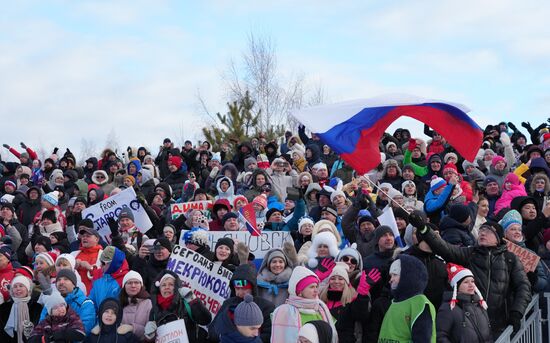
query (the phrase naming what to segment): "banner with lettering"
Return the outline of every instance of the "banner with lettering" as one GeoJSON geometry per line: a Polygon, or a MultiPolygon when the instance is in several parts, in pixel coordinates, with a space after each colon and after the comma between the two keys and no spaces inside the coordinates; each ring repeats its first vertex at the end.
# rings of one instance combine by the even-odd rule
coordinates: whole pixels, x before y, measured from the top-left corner
{"type": "Polygon", "coordinates": [[[153,225],[142,205],[137,201],[134,189],[130,187],[117,194],[106,199],[82,211],[82,217],[90,219],[94,222],[94,227],[107,242],[110,242],[110,237],[111,233],[108,224],[107,219],[112,217],[117,221],[121,210],[124,206],[130,208],[134,216],[134,222],[137,228],[143,233],[149,230],[153,225]]]}
{"type": "Polygon", "coordinates": [[[538,263],[541,257],[531,251],[520,246],[508,240],[504,240],[506,241],[507,249],[515,255],[516,255],[524,267],[525,272],[531,272],[535,271],[538,263]]]}
{"type": "Polygon", "coordinates": [[[212,205],[211,201],[205,200],[207,201],[196,201],[181,203],[171,204],[171,216],[172,220],[173,220],[186,213],[191,209],[201,210],[205,216],[209,217],[209,210],[212,205]]]}
{"type": "Polygon", "coordinates": [[[179,276],[184,286],[192,289],[196,297],[201,300],[207,309],[215,316],[224,301],[230,297],[230,281],[233,273],[221,265],[221,262],[212,262],[202,255],[192,250],[185,248],[185,246],[176,245],[173,249],[167,265],[167,269],[172,271],[179,276]]]}

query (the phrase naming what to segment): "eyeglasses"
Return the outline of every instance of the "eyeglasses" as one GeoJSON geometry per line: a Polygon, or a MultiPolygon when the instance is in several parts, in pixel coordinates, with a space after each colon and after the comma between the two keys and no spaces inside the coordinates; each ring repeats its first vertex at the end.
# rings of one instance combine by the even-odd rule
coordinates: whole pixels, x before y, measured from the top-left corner
{"type": "Polygon", "coordinates": [[[346,263],[349,262],[352,264],[357,265],[358,262],[357,259],[354,258],[349,256],[343,256],[342,259],[342,261],[346,263]]]}

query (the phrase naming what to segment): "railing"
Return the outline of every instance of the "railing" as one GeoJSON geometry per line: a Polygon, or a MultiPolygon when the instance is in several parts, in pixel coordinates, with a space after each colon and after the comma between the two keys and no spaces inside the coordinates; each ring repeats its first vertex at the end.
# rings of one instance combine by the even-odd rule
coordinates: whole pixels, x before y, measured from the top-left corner
{"type": "Polygon", "coordinates": [[[550,312],[550,293],[539,294],[535,294],[526,311],[526,313],[522,320],[520,330],[514,334],[511,326],[507,327],[495,342],[496,343],[549,343],[550,333],[550,326],[548,322],[548,315],[550,312]],[[543,308],[544,310],[544,319],[543,320],[543,308]]]}

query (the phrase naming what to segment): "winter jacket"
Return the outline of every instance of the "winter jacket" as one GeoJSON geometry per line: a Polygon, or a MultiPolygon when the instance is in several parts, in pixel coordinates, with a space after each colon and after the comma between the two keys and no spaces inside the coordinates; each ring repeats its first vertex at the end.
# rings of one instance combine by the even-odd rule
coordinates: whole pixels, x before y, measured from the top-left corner
{"type": "Polygon", "coordinates": [[[514,198],[521,196],[528,196],[524,189],[523,185],[512,185],[512,189],[508,190],[503,190],[501,197],[497,200],[495,204],[494,213],[499,213],[503,209],[511,206],[511,203],[514,198]]]}
{"type": "Polygon", "coordinates": [[[471,295],[462,293],[458,293],[456,298],[458,301],[455,307],[451,310],[449,302],[453,295],[448,291],[445,295],[445,301],[439,309],[436,320],[437,338],[437,343],[489,343],[493,341],[488,315],[486,310],[482,308],[479,302],[480,298],[477,294],[471,295]]]}
{"type": "Polygon", "coordinates": [[[470,232],[468,227],[458,222],[454,219],[446,215],[441,221],[440,226],[440,232],[443,239],[451,244],[459,246],[474,246],[474,238],[470,232]]]}
{"type": "Polygon", "coordinates": [[[272,169],[267,169],[268,174],[270,174],[272,190],[277,197],[278,197],[279,201],[284,202],[287,196],[287,187],[293,187],[297,185],[298,177],[298,173],[294,170],[290,171],[288,175],[284,172],[277,172],[270,170],[272,169]]]}
{"type": "Polygon", "coordinates": [[[152,307],[152,303],[150,299],[135,299],[135,303],[131,301],[129,304],[123,307],[122,324],[128,324],[133,326],[133,332],[139,340],[144,340],[144,330],[145,326],[148,321],[150,313],[152,307]]]}
{"type": "Polygon", "coordinates": [[[431,190],[426,194],[424,201],[424,210],[430,219],[430,221],[434,223],[438,223],[445,208],[452,194],[455,185],[448,184],[439,195],[434,194],[431,190]]]}
{"type": "Polygon", "coordinates": [[[184,184],[187,179],[187,176],[185,172],[180,169],[176,171],[169,174],[163,181],[164,182],[168,184],[171,188],[173,192],[172,196],[175,200],[176,199],[180,198],[182,194],[184,184]]]}
{"type": "Polygon", "coordinates": [[[143,284],[146,290],[149,291],[153,285],[154,281],[161,272],[167,268],[168,259],[161,261],[157,260],[154,255],[150,255],[147,259],[143,259],[138,256],[133,260],[132,267],[131,269],[136,271],[142,275],[143,279],[143,284]]]}
{"type": "Polygon", "coordinates": [[[252,337],[253,338],[246,337],[239,333],[236,327],[231,318],[229,311],[219,312],[219,318],[216,322],[216,331],[219,336],[215,338],[218,339],[222,343],[262,343],[260,336],[252,337]]]}
{"type": "Polygon", "coordinates": [[[442,302],[444,292],[448,287],[448,275],[445,262],[443,260],[433,253],[426,252],[421,250],[416,246],[412,246],[411,248],[407,249],[404,253],[418,258],[425,265],[428,272],[428,282],[423,294],[428,298],[435,308],[439,308],[442,302]]]}
{"type": "Polygon", "coordinates": [[[1,300],[3,301],[7,301],[10,297],[8,286],[11,282],[15,275],[14,272],[14,268],[11,262],[9,262],[4,268],[0,269],[0,292],[1,300]]]}
{"type": "MultiPolygon", "coordinates": [[[[85,295],[80,289],[76,287],[71,293],[65,296],[65,300],[68,306],[75,312],[82,322],[86,334],[89,334],[93,327],[95,326],[97,317],[93,302],[88,298],[85,295]]],[[[47,312],[46,308],[43,308],[40,318],[41,322],[47,316],[47,312]]]]}
{"type": "Polygon", "coordinates": [[[275,307],[284,303],[288,297],[288,282],[292,273],[293,265],[286,262],[287,266],[282,272],[277,275],[273,274],[269,269],[266,262],[269,260],[269,255],[276,251],[282,252],[282,249],[277,248],[269,251],[264,258],[260,267],[257,278],[258,296],[267,300],[274,304],[275,307]]]}
{"type": "Polygon", "coordinates": [[[477,286],[488,305],[488,312],[493,332],[497,332],[506,326],[512,312],[516,312],[523,315],[531,299],[531,287],[521,263],[516,256],[508,252],[504,243],[495,247],[483,247],[479,246],[465,247],[458,247],[450,244],[435,235],[433,231],[429,230],[421,236],[432,249],[434,253],[439,255],[447,261],[461,265],[471,270],[474,275],[477,286]]]}
{"type": "Polygon", "coordinates": [[[176,279],[175,288],[175,293],[171,303],[167,309],[162,309],[157,301],[157,295],[160,295],[159,287],[153,287],[151,294],[152,306],[149,317],[149,321],[154,321],[157,327],[179,319],[184,319],[188,337],[190,343],[199,342],[205,342],[207,334],[200,326],[205,326],[211,323],[211,314],[197,297],[189,302],[183,299],[179,294],[179,290],[182,286],[179,277],[174,273],[170,271],[166,271],[157,276],[156,281],[159,281],[162,276],[166,274],[170,274],[176,279]]]}
{"type": "MultiPolygon", "coordinates": [[[[70,254],[75,257],[76,260],[86,261],[92,266],[100,267],[100,258],[102,251],[102,246],[98,244],[96,246],[89,248],[80,247],[80,250],[74,251],[70,254]]],[[[92,288],[92,282],[93,276],[89,271],[84,268],[78,268],[76,270],[79,274],[83,283],[86,287],[88,295],[92,288]]]]}
{"type": "Polygon", "coordinates": [[[355,299],[350,303],[343,306],[339,299],[342,292],[337,292],[328,290],[328,297],[327,306],[336,322],[335,326],[338,334],[338,343],[352,343],[356,342],[355,331],[355,327],[356,321],[360,323],[364,330],[369,319],[370,309],[370,297],[367,295],[357,295],[355,299]]]}
{"type": "Polygon", "coordinates": [[[258,306],[262,312],[264,320],[260,330],[260,335],[262,342],[266,343],[270,342],[272,324],[271,319],[271,315],[276,307],[271,302],[259,296],[258,295],[258,289],[256,281],[256,272],[254,268],[247,264],[238,266],[233,274],[230,285],[231,291],[231,297],[224,301],[216,316],[214,318],[208,328],[208,335],[210,340],[214,342],[218,341],[220,334],[216,329],[220,326],[219,322],[224,320],[222,314],[225,313],[232,315],[237,305],[243,301],[243,299],[235,295],[235,290],[233,284],[233,280],[247,280],[252,286],[252,294],[254,297],[254,301],[258,306]]]}
{"type": "MultiPolygon", "coordinates": [[[[4,329],[8,320],[14,302],[11,299],[6,302],[0,305],[0,339],[2,342],[17,343],[17,332],[14,333],[14,337],[9,336],[4,329]]],[[[40,315],[42,310],[42,306],[37,302],[39,293],[34,293],[28,303],[29,316],[29,320],[35,325],[39,324],[40,315]]]]}
{"type": "Polygon", "coordinates": [[[99,310],[99,306],[106,298],[118,298],[122,287],[122,280],[129,270],[128,264],[126,261],[124,252],[117,248],[115,248],[115,253],[112,261],[109,267],[101,278],[93,280],[92,287],[88,297],[93,301],[96,311],[99,310]]]}
{"type": "Polygon", "coordinates": [[[363,270],[367,273],[373,269],[377,268],[380,272],[382,277],[380,281],[378,282],[371,288],[370,293],[371,299],[375,300],[380,294],[384,286],[388,285],[389,279],[389,269],[391,262],[392,264],[394,250],[385,251],[381,253],[376,245],[376,251],[372,254],[363,258],[363,270]]]}
{"type": "MultiPolygon", "coordinates": [[[[28,226],[33,223],[34,218],[41,208],[40,198],[33,200],[27,198],[24,202],[20,204],[16,211],[17,217],[23,225],[28,226]]],[[[38,190],[40,195],[41,191],[36,187],[32,186],[29,190],[34,188],[38,190]]],[[[29,193],[27,190],[27,194],[29,193]]]]}
{"type": "Polygon", "coordinates": [[[55,317],[48,315],[43,318],[34,328],[28,341],[28,343],[42,343],[46,342],[55,343],[63,343],[81,341],[85,338],[85,333],[82,320],[78,313],[68,306],[65,316],[59,317],[55,317]]]}

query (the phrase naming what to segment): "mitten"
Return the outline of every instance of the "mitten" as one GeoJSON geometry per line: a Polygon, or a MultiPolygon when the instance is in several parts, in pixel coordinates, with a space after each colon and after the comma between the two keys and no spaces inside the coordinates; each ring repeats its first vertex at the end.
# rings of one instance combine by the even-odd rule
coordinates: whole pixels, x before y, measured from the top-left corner
{"type": "Polygon", "coordinates": [[[194,299],[195,299],[195,296],[191,288],[186,287],[182,287],[178,289],[180,296],[186,301],[189,303],[190,302],[194,299]]]}
{"type": "Polygon", "coordinates": [[[52,292],[51,284],[51,280],[45,275],[41,272],[40,271],[37,275],[37,280],[39,283],[41,287],[42,291],[43,294],[50,295],[52,292]]]}
{"type": "Polygon", "coordinates": [[[119,229],[118,224],[114,219],[113,217],[109,217],[107,220],[109,227],[109,228],[111,232],[111,236],[114,237],[118,235],[119,233],[119,229]]]}
{"type": "Polygon", "coordinates": [[[214,167],[214,169],[213,167],[209,175],[212,179],[214,179],[218,173],[219,169],[218,167],[214,167]]]}
{"type": "Polygon", "coordinates": [[[26,338],[30,337],[31,334],[34,328],[34,324],[28,320],[24,320],[26,321],[23,321],[23,333],[26,338]]]}
{"type": "Polygon", "coordinates": [[[381,277],[381,275],[380,271],[376,268],[370,270],[368,274],[365,273],[365,271],[362,272],[359,284],[357,290],[357,292],[361,295],[368,295],[372,286],[373,286],[380,281],[381,277]]]}
{"type": "Polygon", "coordinates": [[[151,340],[155,337],[157,328],[157,326],[156,322],[152,321],[148,321],[145,326],[144,331],[145,337],[150,340],[151,340]]]}
{"type": "Polygon", "coordinates": [[[511,143],[510,138],[506,132],[502,132],[500,135],[500,140],[502,144],[506,147],[511,145],[511,143]]]}
{"type": "Polygon", "coordinates": [[[521,313],[517,311],[511,311],[509,318],[509,324],[513,326],[513,331],[516,332],[520,329],[521,325],[521,321],[522,317],[523,317],[521,313]]]}
{"type": "Polygon", "coordinates": [[[420,230],[423,230],[426,226],[423,216],[418,210],[414,210],[409,216],[409,223],[414,227],[420,230]]]}
{"type": "Polygon", "coordinates": [[[10,149],[10,146],[7,144],[3,144],[3,147],[7,148],[5,149],[10,149]]]}
{"type": "Polygon", "coordinates": [[[320,281],[322,281],[328,277],[332,272],[332,271],[336,264],[332,258],[324,258],[321,262],[317,269],[315,270],[315,274],[319,277],[320,281]]]}
{"type": "Polygon", "coordinates": [[[411,138],[410,140],[409,138],[408,150],[412,152],[416,147],[417,145],[416,139],[411,138]]]}
{"type": "Polygon", "coordinates": [[[23,149],[27,149],[27,145],[26,147],[25,143],[21,142],[20,145],[23,149]]]}

